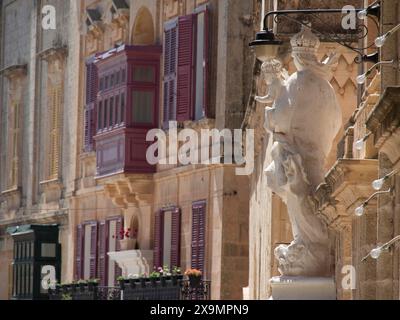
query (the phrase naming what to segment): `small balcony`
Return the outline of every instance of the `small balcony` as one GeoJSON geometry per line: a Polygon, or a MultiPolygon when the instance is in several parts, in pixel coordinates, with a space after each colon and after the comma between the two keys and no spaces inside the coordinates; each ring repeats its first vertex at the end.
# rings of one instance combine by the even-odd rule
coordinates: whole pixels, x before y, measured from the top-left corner
{"type": "Polygon", "coordinates": [[[103,287],[95,285],[85,284],[78,284],[57,286],[55,290],[49,289],[49,299],[52,300],[139,300],[168,300],[172,301],[185,300],[210,300],[211,286],[211,282],[203,280],[194,286],[190,282],[189,280],[168,278],[162,278],[158,279],[139,279],[122,282],[119,287],[103,287]]]}

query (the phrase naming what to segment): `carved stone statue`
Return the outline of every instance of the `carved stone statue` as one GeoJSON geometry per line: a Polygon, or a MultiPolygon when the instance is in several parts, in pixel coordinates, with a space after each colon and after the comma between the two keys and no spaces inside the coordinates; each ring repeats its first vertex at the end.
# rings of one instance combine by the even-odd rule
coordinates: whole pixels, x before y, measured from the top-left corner
{"type": "Polygon", "coordinates": [[[294,239],[290,245],[281,245],[275,251],[275,255],[279,262],[279,270],[283,276],[314,276],[321,277],[330,275],[330,247],[327,227],[324,222],[317,217],[313,196],[318,185],[324,181],[324,165],[334,139],[341,127],[341,110],[336,99],[335,92],[328,80],[330,70],[336,61],[334,56],[329,57],[323,64],[317,60],[316,53],[320,43],[319,39],[313,34],[309,28],[303,27],[302,31],[291,39],[292,55],[297,71],[286,80],[285,73],[276,62],[266,61],[263,71],[271,73],[266,78],[270,88],[268,96],[263,98],[257,96],[256,101],[268,103],[273,102],[272,108],[266,108],[265,118],[265,128],[273,134],[272,161],[266,170],[268,187],[283,199],[287,206],[290,220],[292,227],[294,239]]]}

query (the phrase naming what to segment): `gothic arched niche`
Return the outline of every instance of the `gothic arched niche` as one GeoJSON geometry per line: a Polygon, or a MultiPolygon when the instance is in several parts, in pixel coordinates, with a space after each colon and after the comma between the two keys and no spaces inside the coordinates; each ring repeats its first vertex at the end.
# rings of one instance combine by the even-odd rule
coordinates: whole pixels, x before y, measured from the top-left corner
{"type": "Polygon", "coordinates": [[[141,7],[137,13],[133,27],[131,39],[131,43],[134,45],[150,45],[154,44],[155,40],[155,34],[153,18],[149,10],[145,7],[141,7]]]}

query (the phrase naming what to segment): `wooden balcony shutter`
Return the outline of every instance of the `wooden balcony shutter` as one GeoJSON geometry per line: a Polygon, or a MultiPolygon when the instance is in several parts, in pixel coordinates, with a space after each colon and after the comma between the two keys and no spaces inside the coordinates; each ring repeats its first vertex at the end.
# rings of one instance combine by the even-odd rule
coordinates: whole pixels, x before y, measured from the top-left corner
{"type": "Polygon", "coordinates": [[[86,64],[86,100],[84,126],[84,150],[87,152],[93,151],[94,147],[94,140],[93,138],[96,134],[96,104],[98,89],[98,73],[97,68],[93,61],[95,59],[91,58],[86,64]]]}
{"type": "Polygon", "coordinates": [[[168,128],[168,124],[170,120],[176,120],[176,78],[177,56],[177,23],[175,22],[166,25],[164,30],[165,34],[164,55],[164,87],[163,110],[163,118],[164,128],[168,128]]]}
{"type": "Polygon", "coordinates": [[[156,212],[155,217],[154,238],[154,257],[153,261],[154,267],[159,268],[157,267],[162,267],[163,261],[163,243],[164,215],[164,211],[160,210],[156,212]]]}
{"type": "Polygon", "coordinates": [[[193,116],[193,72],[194,66],[193,51],[194,43],[193,45],[194,31],[194,15],[179,17],[178,24],[178,39],[177,84],[177,121],[191,120],[193,116]]]}
{"type": "Polygon", "coordinates": [[[109,226],[106,220],[99,223],[98,238],[98,251],[99,249],[98,255],[97,276],[100,280],[100,286],[107,286],[108,281],[107,277],[108,273],[108,256],[107,254],[108,250],[108,246],[109,234],[108,236],[109,226]]]}
{"type": "Polygon", "coordinates": [[[83,270],[84,252],[83,248],[84,242],[84,228],[82,225],[78,225],[76,229],[75,254],[75,279],[78,280],[83,279],[83,270]]]}
{"type": "MultiPolygon", "coordinates": [[[[118,217],[116,220],[116,233],[115,233],[117,238],[116,245],[116,252],[121,251],[121,249],[119,241],[121,239],[120,235],[120,231],[121,231],[124,225],[124,222],[122,217],[118,217]]],[[[115,284],[117,284],[117,278],[122,275],[122,271],[120,267],[119,267],[117,263],[115,263],[115,284]]]]}
{"type": "Polygon", "coordinates": [[[180,209],[176,209],[176,210],[172,212],[172,218],[171,239],[171,267],[175,266],[179,267],[181,266],[180,257],[181,234],[181,211],[180,209]]]}
{"type": "Polygon", "coordinates": [[[205,228],[206,210],[206,202],[198,202],[193,204],[192,209],[192,245],[191,243],[192,251],[192,267],[199,270],[204,271],[205,259],[205,242],[206,232],[205,228]]]}

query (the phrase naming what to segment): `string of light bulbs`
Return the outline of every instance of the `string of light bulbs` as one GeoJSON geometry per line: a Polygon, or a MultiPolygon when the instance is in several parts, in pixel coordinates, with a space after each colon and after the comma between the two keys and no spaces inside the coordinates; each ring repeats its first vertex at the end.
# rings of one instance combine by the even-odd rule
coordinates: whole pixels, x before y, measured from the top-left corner
{"type": "Polygon", "coordinates": [[[398,236],[397,236],[388,242],[371,250],[368,254],[368,255],[363,258],[362,261],[363,262],[369,258],[367,257],[371,257],[373,259],[377,260],[382,254],[384,252],[388,251],[396,242],[400,241],[400,235],[398,236]]]}

